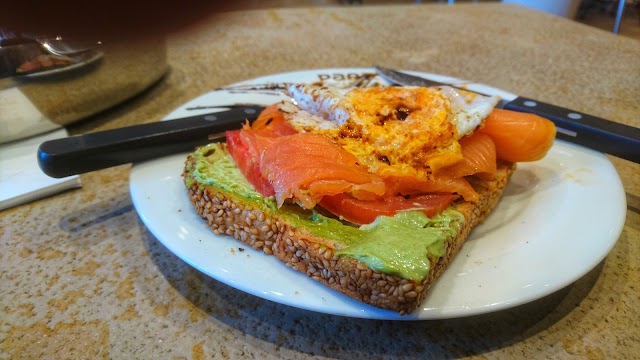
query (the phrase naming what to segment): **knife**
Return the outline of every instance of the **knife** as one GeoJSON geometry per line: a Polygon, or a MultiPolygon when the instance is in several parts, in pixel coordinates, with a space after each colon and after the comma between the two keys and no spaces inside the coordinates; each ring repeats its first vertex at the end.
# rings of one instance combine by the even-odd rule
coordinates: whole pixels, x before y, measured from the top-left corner
{"type": "Polygon", "coordinates": [[[176,119],[126,127],[47,141],[41,144],[38,150],[38,164],[44,173],[55,178],[60,178],[133,162],[137,162],[187,151],[192,151],[195,147],[224,139],[226,131],[240,129],[243,122],[255,120],[264,107],[256,105],[231,105],[228,110],[176,119]]]}
{"type": "MultiPolygon", "coordinates": [[[[604,119],[524,97],[516,96],[509,99],[504,99],[497,106],[509,110],[535,114],[549,119],[557,126],[557,138],[587,147],[638,163],[640,163],[640,128],[634,127],[604,119]]],[[[459,87],[435,81],[386,68],[375,66],[377,73],[392,83],[404,86],[416,86],[429,87],[448,86],[459,89],[459,87]]],[[[479,92],[467,89],[461,89],[485,95],[479,92]]]]}

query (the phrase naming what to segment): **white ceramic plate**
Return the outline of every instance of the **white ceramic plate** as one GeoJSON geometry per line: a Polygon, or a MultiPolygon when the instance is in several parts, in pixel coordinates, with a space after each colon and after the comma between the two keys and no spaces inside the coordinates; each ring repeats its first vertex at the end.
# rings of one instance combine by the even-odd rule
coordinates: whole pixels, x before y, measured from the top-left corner
{"type": "MultiPolygon", "coordinates": [[[[544,159],[537,162],[520,164],[496,209],[473,231],[460,252],[431,290],[419,309],[410,315],[400,316],[393,312],[368,306],[330,289],[285,266],[274,257],[255,251],[230,237],[215,235],[195,213],[187,197],[181,174],[186,154],[180,154],[134,165],[131,174],[130,190],[135,207],[151,232],[173,253],[202,272],[237,289],[279,303],[323,313],[362,318],[416,320],[461,317],[501,310],[538,299],[570,284],[591,270],[606,256],[617,240],[622,229],[626,212],[624,191],[617,172],[605,156],[597,152],[558,140],[544,159]]],[[[280,99],[276,84],[284,82],[310,82],[332,78],[339,82],[355,80],[363,73],[371,73],[372,69],[329,69],[281,74],[255,79],[202,95],[172,112],[167,118],[181,117],[201,112],[211,112],[211,107],[236,103],[259,103],[267,105],[280,99]]],[[[469,88],[499,94],[507,99],[514,95],[478,84],[469,84],[469,88]]],[[[437,75],[415,73],[441,81],[466,82],[437,75]]]]}

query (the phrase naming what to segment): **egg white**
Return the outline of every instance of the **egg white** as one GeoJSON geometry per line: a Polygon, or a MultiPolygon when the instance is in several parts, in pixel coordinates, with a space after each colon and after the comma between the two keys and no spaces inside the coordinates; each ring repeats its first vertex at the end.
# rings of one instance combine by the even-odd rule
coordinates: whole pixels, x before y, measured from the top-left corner
{"type": "MultiPolygon", "coordinates": [[[[341,88],[315,84],[297,84],[289,86],[287,92],[293,101],[283,103],[282,110],[290,114],[289,121],[294,127],[300,131],[310,132],[336,128],[342,125],[351,117],[358,116],[354,111],[352,106],[347,99],[352,88],[341,88]]],[[[447,86],[431,88],[449,100],[450,110],[449,121],[457,128],[457,140],[472,133],[483,122],[500,100],[498,96],[485,96],[447,86]]],[[[418,89],[414,87],[404,87],[408,89],[418,89]]]]}

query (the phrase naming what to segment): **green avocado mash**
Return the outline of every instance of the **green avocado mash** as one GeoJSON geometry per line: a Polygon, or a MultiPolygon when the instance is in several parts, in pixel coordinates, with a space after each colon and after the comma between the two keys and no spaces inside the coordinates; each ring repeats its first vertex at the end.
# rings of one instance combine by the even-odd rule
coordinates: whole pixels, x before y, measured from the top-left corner
{"type": "Polygon", "coordinates": [[[230,191],[259,207],[268,208],[276,213],[284,220],[315,235],[334,240],[337,247],[336,255],[352,257],[365,263],[372,269],[418,281],[428,275],[430,266],[428,255],[439,257],[444,256],[444,243],[455,236],[464,221],[464,216],[451,207],[430,219],[419,211],[403,211],[392,217],[381,216],[371,224],[356,227],[345,225],[338,220],[324,216],[315,211],[306,211],[295,205],[284,205],[278,210],[274,198],[264,198],[247,182],[226,151],[226,145],[215,143],[200,148],[192,155],[196,160],[195,165],[188,170],[199,184],[207,185],[230,191]]]}

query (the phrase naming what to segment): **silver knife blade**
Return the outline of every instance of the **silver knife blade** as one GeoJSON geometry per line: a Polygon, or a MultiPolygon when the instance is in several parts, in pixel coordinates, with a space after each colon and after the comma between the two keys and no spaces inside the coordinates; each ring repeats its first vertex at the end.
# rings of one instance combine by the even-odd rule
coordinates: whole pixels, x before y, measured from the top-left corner
{"type": "MultiPolygon", "coordinates": [[[[514,99],[502,102],[497,106],[509,110],[536,114],[553,121],[557,129],[557,138],[591,148],[595,150],[635,162],[640,164],[640,128],[618,123],[591,115],[535,100],[518,96],[514,99]]],[[[421,86],[430,87],[449,86],[455,88],[462,89],[453,85],[439,82],[387,68],[375,66],[376,72],[384,78],[392,83],[405,86],[421,86]]],[[[461,90],[470,91],[483,95],[488,95],[467,89],[461,90]]]]}

